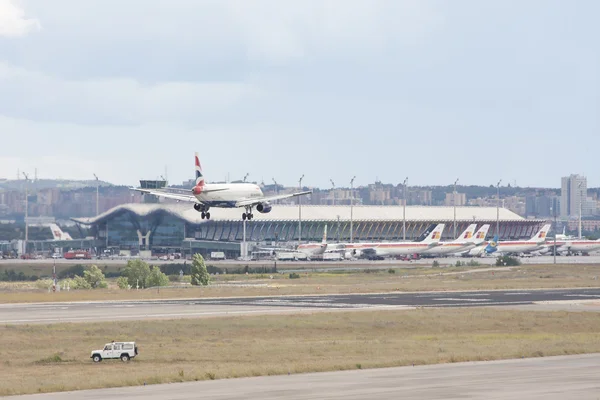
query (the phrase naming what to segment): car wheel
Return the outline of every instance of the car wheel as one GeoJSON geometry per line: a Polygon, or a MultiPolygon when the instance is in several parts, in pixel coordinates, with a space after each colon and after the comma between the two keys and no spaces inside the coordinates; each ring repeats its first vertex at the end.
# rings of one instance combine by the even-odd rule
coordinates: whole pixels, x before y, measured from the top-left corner
{"type": "Polygon", "coordinates": [[[128,362],[130,358],[129,355],[125,354],[124,354],[120,356],[121,360],[121,361],[126,362],[128,362]]]}
{"type": "Polygon", "coordinates": [[[93,357],[93,361],[95,362],[99,362],[103,360],[102,359],[100,355],[94,355],[93,357]]]}

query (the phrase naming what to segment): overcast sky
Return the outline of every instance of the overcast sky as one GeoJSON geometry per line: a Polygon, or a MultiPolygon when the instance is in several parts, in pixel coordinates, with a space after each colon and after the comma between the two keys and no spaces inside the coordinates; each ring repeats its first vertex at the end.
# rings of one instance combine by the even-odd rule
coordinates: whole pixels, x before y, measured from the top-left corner
{"type": "Polygon", "coordinates": [[[559,187],[561,176],[573,173],[588,175],[588,186],[600,186],[597,157],[600,140],[600,2],[593,0],[484,0],[405,0],[168,0],[0,0],[0,178],[15,178],[18,169],[47,178],[89,179],[96,172],[102,180],[133,186],[139,178],[154,179],[167,172],[173,184],[193,177],[193,151],[199,151],[207,180],[239,179],[249,172],[251,180],[295,185],[304,173],[304,185],[330,187],[329,179],[346,187],[354,174],[359,185],[379,180],[397,184],[409,176],[409,185],[450,184],[458,177],[463,184],[495,184],[499,179],[520,185],[559,187]]]}

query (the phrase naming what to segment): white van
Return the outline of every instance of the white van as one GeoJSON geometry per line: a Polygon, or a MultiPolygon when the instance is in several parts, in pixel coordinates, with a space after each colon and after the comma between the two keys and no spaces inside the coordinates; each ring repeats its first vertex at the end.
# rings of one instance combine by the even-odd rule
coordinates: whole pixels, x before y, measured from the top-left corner
{"type": "Polygon", "coordinates": [[[138,348],[134,342],[112,342],[106,344],[103,350],[95,350],[91,352],[91,357],[94,362],[100,362],[104,359],[120,359],[124,362],[126,362],[138,355],[138,348]]]}

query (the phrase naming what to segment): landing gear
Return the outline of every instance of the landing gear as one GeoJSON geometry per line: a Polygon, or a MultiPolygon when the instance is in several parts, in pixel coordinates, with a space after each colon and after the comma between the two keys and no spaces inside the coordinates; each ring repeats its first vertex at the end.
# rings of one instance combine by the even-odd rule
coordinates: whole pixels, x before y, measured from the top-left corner
{"type": "Polygon", "coordinates": [[[210,208],[202,204],[197,203],[193,206],[196,211],[201,212],[201,218],[204,219],[210,219],[210,212],[208,212],[209,209],[210,208]]]}
{"type": "Polygon", "coordinates": [[[253,207],[246,207],[246,213],[245,211],[242,215],[242,220],[249,220],[253,219],[252,208],[253,207]]]}

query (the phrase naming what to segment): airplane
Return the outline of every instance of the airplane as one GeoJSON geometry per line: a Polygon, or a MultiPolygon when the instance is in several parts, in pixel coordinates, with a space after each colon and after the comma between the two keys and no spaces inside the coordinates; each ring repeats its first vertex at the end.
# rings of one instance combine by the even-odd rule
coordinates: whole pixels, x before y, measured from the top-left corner
{"type": "Polygon", "coordinates": [[[266,251],[271,253],[272,256],[278,253],[288,253],[299,252],[305,254],[309,258],[322,255],[325,251],[327,247],[327,225],[325,225],[323,237],[322,241],[319,243],[311,243],[301,244],[296,247],[296,249],[289,247],[258,247],[258,251],[266,251]]]}
{"type": "MultiPolygon", "coordinates": [[[[557,254],[568,253],[566,254],[581,253],[588,253],[593,251],[600,250],[600,239],[596,240],[576,239],[570,240],[562,240],[556,242],[556,250],[557,254]]],[[[548,251],[551,252],[554,245],[553,239],[552,241],[547,241],[546,244],[548,247],[548,251]]]]}
{"type": "Polygon", "coordinates": [[[250,183],[241,183],[211,184],[205,183],[204,177],[199,159],[198,153],[195,153],[195,175],[196,177],[195,186],[191,189],[192,195],[180,193],[170,192],[163,189],[154,189],[130,188],[133,190],[146,194],[188,202],[194,202],[193,208],[201,214],[202,219],[210,219],[211,215],[209,211],[211,207],[218,208],[243,208],[246,210],[242,214],[242,220],[250,220],[254,218],[252,211],[254,207],[259,213],[269,213],[272,209],[272,201],[305,195],[312,193],[311,191],[304,191],[288,194],[265,197],[262,191],[258,185],[250,183]]]}
{"type": "Polygon", "coordinates": [[[325,251],[327,247],[327,225],[325,225],[324,230],[323,238],[321,243],[310,243],[302,244],[298,245],[296,250],[305,254],[310,258],[315,256],[322,255],[325,251]]]}
{"type": "Polygon", "coordinates": [[[521,253],[535,251],[541,249],[546,243],[546,236],[551,227],[551,224],[546,224],[531,238],[527,240],[513,241],[505,241],[499,242],[497,234],[487,245],[484,250],[485,254],[500,253],[521,253]]]}
{"type": "Polygon", "coordinates": [[[51,231],[53,236],[53,240],[73,240],[69,233],[66,233],[62,231],[58,225],[54,224],[50,224],[49,227],[51,231]]]}
{"type": "Polygon", "coordinates": [[[483,243],[490,227],[489,223],[484,225],[474,234],[477,224],[471,224],[458,238],[453,241],[445,242],[440,242],[438,246],[426,250],[421,253],[424,255],[435,255],[435,256],[468,251],[483,243]]]}
{"type": "Polygon", "coordinates": [[[357,243],[350,243],[340,244],[332,246],[336,249],[342,248],[346,250],[345,258],[360,257],[372,258],[373,257],[390,257],[409,254],[418,254],[439,244],[440,239],[445,226],[445,224],[438,224],[428,235],[423,241],[417,242],[410,241],[394,242],[357,243]]]}

